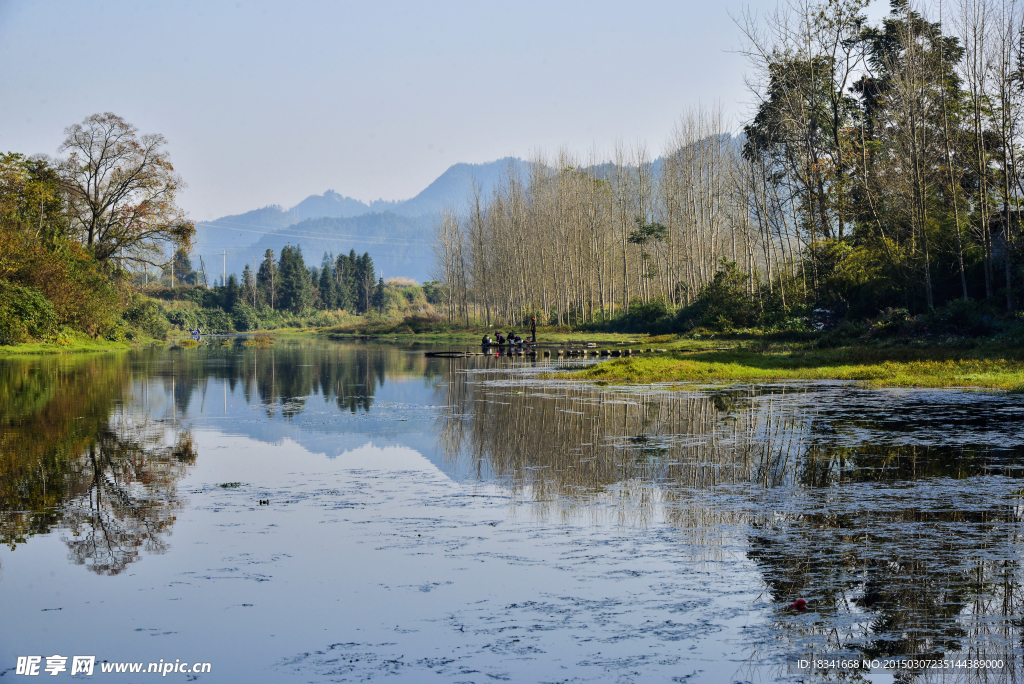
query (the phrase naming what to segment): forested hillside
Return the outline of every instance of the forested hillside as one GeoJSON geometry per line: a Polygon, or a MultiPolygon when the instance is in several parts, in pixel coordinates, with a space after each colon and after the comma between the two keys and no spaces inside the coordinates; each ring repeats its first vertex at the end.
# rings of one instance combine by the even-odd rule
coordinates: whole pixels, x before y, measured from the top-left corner
{"type": "Polygon", "coordinates": [[[304,220],[280,231],[256,236],[258,240],[244,250],[235,253],[234,259],[229,258],[229,272],[240,273],[246,264],[256,264],[254,260],[268,249],[278,252],[287,244],[300,246],[305,254],[319,262],[320,256],[326,252],[343,253],[353,249],[372,252],[378,270],[386,276],[403,276],[422,282],[429,279],[430,262],[429,253],[433,216],[411,218],[388,213],[384,214],[370,214],[346,218],[321,218],[304,220]]]}

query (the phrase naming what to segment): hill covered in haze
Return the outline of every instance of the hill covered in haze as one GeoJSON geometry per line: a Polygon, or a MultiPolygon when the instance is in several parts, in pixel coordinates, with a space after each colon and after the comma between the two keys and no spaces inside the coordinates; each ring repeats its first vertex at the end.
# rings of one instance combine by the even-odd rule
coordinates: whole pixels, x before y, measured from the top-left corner
{"type": "Polygon", "coordinates": [[[370,252],[378,271],[388,276],[405,276],[420,281],[429,279],[432,227],[435,218],[446,205],[461,210],[470,199],[474,180],[485,198],[490,196],[496,183],[511,168],[522,172],[525,163],[516,158],[510,157],[483,164],[456,163],[413,198],[400,201],[378,200],[368,203],[329,190],[321,195],[311,195],[289,209],[273,205],[196,224],[197,230],[194,258],[202,257],[211,273],[221,273],[226,255],[228,273],[240,273],[246,264],[256,264],[268,247],[278,253],[285,244],[300,245],[308,265],[319,265],[323,252],[370,252]]]}

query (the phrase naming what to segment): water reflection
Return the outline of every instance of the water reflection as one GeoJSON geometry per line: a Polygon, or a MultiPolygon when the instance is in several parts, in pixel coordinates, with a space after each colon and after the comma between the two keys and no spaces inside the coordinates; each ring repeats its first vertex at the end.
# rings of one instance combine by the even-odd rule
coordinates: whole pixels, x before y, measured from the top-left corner
{"type": "Polygon", "coordinates": [[[137,363],[159,366],[153,370],[168,394],[172,392],[177,410],[182,414],[188,413],[197,394],[204,397],[210,380],[224,380],[232,394],[240,386],[246,403],[256,403],[263,407],[268,418],[279,414],[288,419],[301,414],[310,398],[319,396],[336,404],[339,409],[353,413],[370,411],[377,391],[389,377],[403,376],[432,377],[443,367],[438,361],[397,346],[370,345],[323,344],[308,340],[292,340],[270,347],[245,347],[240,344],[207,346],[196,350],[172,350],[169,357],[163,350],[152,350],[138,357],[137,363]]]}
{"type": "Polygon", "coordinates": [[[972,654],[1018,661],[1022,646],[1022,493],[1024,469],[1024,413],[1008,395],[869,391],[836,384],[785,385],[724,389],[617,389],[537,380],[530,364],[502,358],[432,359],[402,346],[287,341],[270,348],[215,346],[183,351],[151,350],[129,355],[0,363],[0,539],[13,548],[35,535],[60,532],[72,561],[100,574],[117,574],[144,552],[162,553],[182,500],[177,486],[198,455],[188,427],[197,422],[269,442],[282,439],[266,426],[286,423],[298,437],[320,434],[339,444],[343,434],[391,435],[451,472],[499,484],[541,518],[581,517],[626,528],[665,525],[694,548],[744,557],[759,573],[774,608],[768,630],[774,650],[793,658],[811,655],[887,656],[972,654]],[[412,426],[397,397],[433,420],[432,432],[412,426]],[[221,400],[226,421],[201,423],[221,400]],[[785,608],[798,597],[809,603],[805,614],[785,608]]]}
{"type": "MultiPolygon", "coordinates": [[[[775,397],[752,389],[713,393],[631,392],[608,391],[589,385],[540,383],[527,377],[484,383],[469,373],[455,373],[444,387],[446,408],[439,419],[437,432],[448,460],[470,460],[477,471],[499,480],[515,490],[529,489],[536,498],[547,499],[569,506],[627,482],[644,483],[648,503],[671,501],[693,490],[704,491],[726,485],[757,483],[770,488],[793,482],[792,466],[808,416],[806,410],[778,411],[775,406],[810,390],[789,390],[775,397]],[[751,399],[767,395],[767,404],[755,406],[751,399]]],[[[684,513],[679,507],[671,507],[670,516],[684,513]]]]}
{"type": "Polygon", "coordinates": [[[181,504],[175,486],[197,455],[188,432],[150,420],[142,411],[124,412],[121,402],[134,377],[127,364],[103,357],[9,362],[0,366],[0,514],[0,541],[14,548],[32,536],[60,529],[72,561],[100,574],[118,574],[144,550],[153,554],[165,551],[175,511],[181,504]]]}
{"type": "Polygon", "coordinates": [[[612,505],[619,523],[646,524],[659,515],[694,538],[716,543],[724,526],[746,531],[746,555],[760,569],[767,594],[779,608],[774,633],[787,653],[876,658],[905,655],[983,654],[1016,663],[1022,645],[1022,476],[1024,465],[1022,419],[1007,396],[935,394],[930,398],[816,385],[713,391],[618,391],[568,384],[558,387],[524,378],[489,381],[465,371],[453,374],[444,389],[448,406],[438,422],[438,436],[448,459],[469,459],[482,476],[492,477],[561,513],[596,502],[612,505]],[[798,597],[809,602],[806,615],[786,609],[798,597]]]}

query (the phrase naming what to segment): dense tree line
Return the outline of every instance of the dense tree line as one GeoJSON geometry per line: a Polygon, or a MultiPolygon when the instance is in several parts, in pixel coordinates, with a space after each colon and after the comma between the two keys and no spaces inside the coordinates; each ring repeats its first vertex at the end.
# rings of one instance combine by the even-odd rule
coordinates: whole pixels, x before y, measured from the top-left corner
{"type": "Polygon", "coordinates": [[[610,163],[561,151],[554,159],[537,156],[522,175],[511,167],[489,198],[475,192],[466,211],[447,210],[438,217],[435,241],[435,273],[445,287],[448,320],[510,323],[537,314],[556,324],[602,322],[637,311],[687,312],[680,320],[746,325],[790,319],[820,307],[841,316],[869,317],[889,308],[923,312],[964,299],[1014,312],[1023,286],[1020,237],[1022,80],[1021,7],[1012,0],[962,0],[941,19],[902,0],[893,0],[889,15],[874,26],[864,17],[865,0],[796,0],[768,17],[740,16],[751,66],[747,79],[756,104],[740,136],[732,135],[720,109],[696,107],[681,118],[658,160],[642,146],[617,149],[610,163]],[[743,300],[714,304],[725,295],[743,300]]]}
{"type": "Polygon", "coordinates": [[[255,309],[267,308],[298,313],[310,309],[329,310],[342,309],[356,313],[365,313],[380,305],[378,290],[383,289],[383,281],[377,277],[372,259],[368,253],[358,256],[354,250],[336,257],[325,252],[320,268],[306,266],[300,247],[287,245],[283,247],[277,260],[272,249],[267,250],[255,273],[246,264],[240,284],[234,275],[230,276],[227,287],[238,288],[241,301],[255,309]]]}

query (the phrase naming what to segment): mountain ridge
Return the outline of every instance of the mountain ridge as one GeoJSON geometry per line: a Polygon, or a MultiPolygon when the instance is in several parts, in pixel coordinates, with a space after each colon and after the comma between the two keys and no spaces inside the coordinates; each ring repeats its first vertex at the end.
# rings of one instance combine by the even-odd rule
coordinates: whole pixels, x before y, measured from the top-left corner
{"type": "MultiPolygon", "coordinates": [[[[215,256],[228,260],[228,273],[240,273],[246,264],[256,266],[244,256],[257,253],[260,258],[267,247],[277,251],[287,243],[302,247],[307,259],[320,253],[320,247],[329,247],[328,251],[350,251],[342,248],[345,240],[359,252],[370,251],[379,270],[420,280],[429,276],[429,266],[425,264],[424,250],[429,251],[430,229],[435,216],[446,206],[457,207],[468,202],[475,182],[482,195],[489,196],[502,176],[510,169],[520,173],[526,166],[520,158],[506,157],[492,162],[473,164],[460,162],[451,166],[414,197],[397,201],[377,200],[367,203],[329,189],[321,195],[310,195],[289,209],[273,204],[245,212],[196,223],[197,233],[193,254],[212,261],[215,256]],[[411,255],[407,248],[411,239],[416,241],[418,253],[411,255]],[[397,232],[392,236],[381,226],[389,226],[397,232]],[[366,245],[377,245],[377,250],[366,249],[366,245]]],[[[320,262],[317,257],[309,263],[320,262]]]]}

